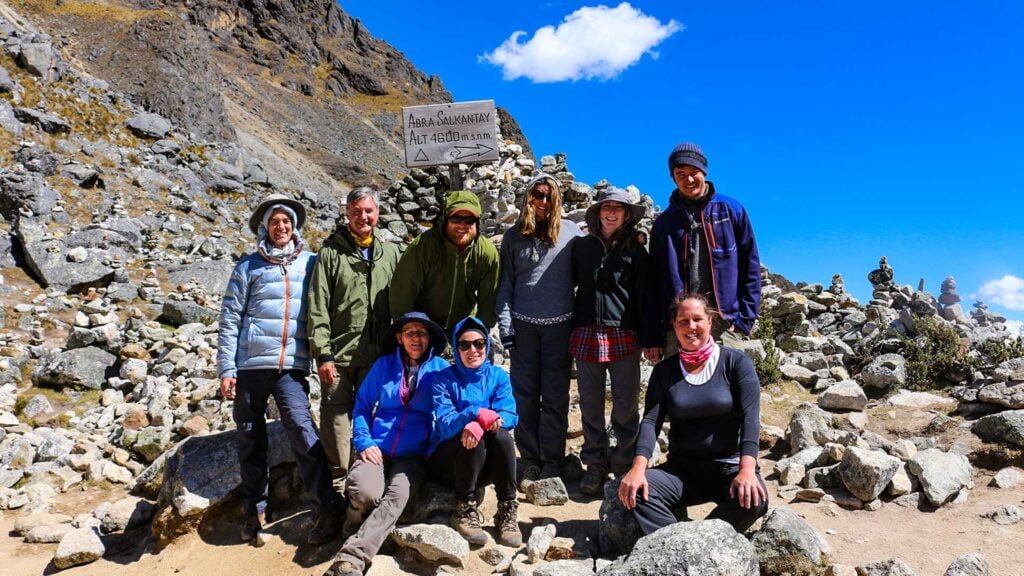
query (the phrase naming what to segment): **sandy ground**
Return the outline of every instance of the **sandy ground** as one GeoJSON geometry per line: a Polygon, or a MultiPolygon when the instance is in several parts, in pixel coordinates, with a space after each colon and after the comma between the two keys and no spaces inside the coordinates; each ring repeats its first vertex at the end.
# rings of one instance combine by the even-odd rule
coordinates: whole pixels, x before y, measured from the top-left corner
{"type": "MultiPolygon", "coordinates": [[[[981,515],[1007,503],[1024,507],[1024,485],[1005,490],[988,486],[994,471],[975,468],[975,488],[964,503],[932,511],[906,508],[887,501],[879,511],[845,510],[822,503],[792,503],[780,498],[776,481],[768,481],[773,506],[787,506],[808,520],[825,538],[831,548],[831,562],[853,565],[897,557],[913,568],[918,576],[941,575],[954,557],[969,552],[980,552],[989,562],[994,576],[1024,576],[1024,522],[1003,527],[981,515]]],[[[259,574],[320,576],[329,565],[330,556],[341,546],[338,540],[318,548],[303,544],[310,520],[308,512],[299,512],[266,527],[271,539],[262,549],[239,543],[233,526],[220,527],[202,535],[195,534],[182,538],[158,553],[145,531],[107,540],[108,555],[100,561],[64,571],[67,575],[190,576],[245,576],[259,574]]],[[[531,528],[552,519],[558,522],[558,535],[576,537],[578,548],[592,547],[597,535],[600,500],[585,498],[570,484],[571,501],[565,506],[538,507],[522,502],[520,510],[521,527],[527,536],[531,528]]],[[[10,533],[18,512],[0,513],[0,574],[11,576],[51,574],[57,571],[50,561],[58,545],[26,544],[10,533]]],[[[873,430],[893,438],[917,433],[935,414],[924,410],[879,408],[869,411],[873,430]]],[[[435,572],[389,543],[376,559],[368,575],[431,574],[435,572]]],[[[76,488],[60,496],[55,511],[71,514],[87,512],[101,502],[122,497],[120,492],[76,488]]],[[[958,443],[978,444],[976,439],[961,426],[942,433],[942,444],[958,443]]],[[[464,574],[488,574],[491,569],[473,553],[464,574]]],[[[496,509],[492,490],[482,506],[488,520],[496,509]]],[[[700,518],[710,510],[709,506],[691,509],[691,518],[700,518]]]]}

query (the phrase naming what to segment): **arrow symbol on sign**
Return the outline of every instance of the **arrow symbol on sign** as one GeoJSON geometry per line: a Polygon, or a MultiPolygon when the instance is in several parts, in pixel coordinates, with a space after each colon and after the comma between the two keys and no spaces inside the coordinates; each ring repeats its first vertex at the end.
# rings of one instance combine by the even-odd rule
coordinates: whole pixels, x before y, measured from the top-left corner
{"type": "Polygon", "coordinates": [[[466,146],[454,146],[457,153],[454,159],[459,159],[468,158],[474,156],[481,156],[494,150],[495,148],[478,143],[472,147],[466,146]],[[476,152],[469,152],[474,151],[476,152]]]}

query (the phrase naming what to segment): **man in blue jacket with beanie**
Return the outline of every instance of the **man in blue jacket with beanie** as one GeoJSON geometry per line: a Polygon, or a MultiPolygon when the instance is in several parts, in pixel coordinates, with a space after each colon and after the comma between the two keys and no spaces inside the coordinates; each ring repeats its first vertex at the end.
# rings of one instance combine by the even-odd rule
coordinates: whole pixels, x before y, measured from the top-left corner
{"type": "Polygon", "coordinates": [[[742,340],[750,333],[757,316],[761,298],[760,263],[754,233],[745,210],[737,200],[717,193],[714,184],[707,180],[707,158],[696,143],[683,143],[675,147],[668,158],[670,175],[677,186],[670,197],[669,206],[654,222],[650,240],[650,250],[653,272],[648,291],[648,301],[657,305],[645,307],[645,357],[654,362],[679,350],[669,317],[669,304],[676,295],[683,293],[703,294],[718,312],[711,334],[723,345],[728,346],[742,340]]]}

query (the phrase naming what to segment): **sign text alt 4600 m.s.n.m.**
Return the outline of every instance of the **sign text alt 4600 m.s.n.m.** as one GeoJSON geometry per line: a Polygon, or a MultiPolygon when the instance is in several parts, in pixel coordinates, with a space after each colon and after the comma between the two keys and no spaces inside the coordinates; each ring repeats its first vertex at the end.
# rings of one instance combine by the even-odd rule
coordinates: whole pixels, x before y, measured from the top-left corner
{"type": "Polygon", "coordinates": [[[495,109],[493,100],[404,107],[403,115],[406,167],[418,167],[494,161],[499,159],[495,118],[495,109]]]}

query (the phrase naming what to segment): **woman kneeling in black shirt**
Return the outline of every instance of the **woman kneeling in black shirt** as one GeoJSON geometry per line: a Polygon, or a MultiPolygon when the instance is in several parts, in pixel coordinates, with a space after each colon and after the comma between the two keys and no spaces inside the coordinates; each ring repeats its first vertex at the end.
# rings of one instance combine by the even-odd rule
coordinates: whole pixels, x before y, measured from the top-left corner
{"type": "Polygon", "coordinates": [[[711,336],[712,313],[704,296],[687,294],[677,297],[673,303],[673,327],[680,344],[680,355],[664,359],[655,368],[650,379],[642,422],[632,467],[620,483],[619,498],[627,509],[631,509],[645,535],[677,521],[672,510],[679,505],[689,506],[713,501],[718,505],[707,518],[727,520],[737,531],[743,531],[767,511],[767,490],[758,470],[760,385],[752,362],[743,352],[719,347],[711,336]],[[646,469],[665,418],[671,423],[667,462],[653,469],[646,469]]]}

